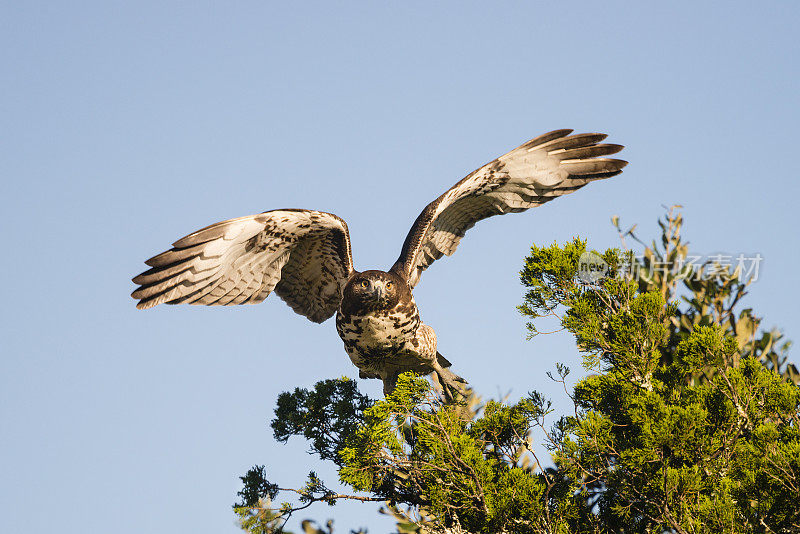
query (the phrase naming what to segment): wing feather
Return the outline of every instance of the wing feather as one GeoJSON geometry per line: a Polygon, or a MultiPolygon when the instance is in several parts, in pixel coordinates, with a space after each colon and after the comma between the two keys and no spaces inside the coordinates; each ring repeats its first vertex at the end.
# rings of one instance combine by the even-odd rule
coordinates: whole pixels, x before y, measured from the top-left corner
{"type": "Polygon", "coordinates": [[[352,260],[347,224],[335,215],[317,211],[292,209],[270,211],[213,224],[176,241],[171,249],[155,256],[144,262],[151,268],[132,279],[139,286],[132,294],[141,310],[161,303],[174,304],[230,305],[261,302],[274,290],[297,312],[319,323],[333,315],[338,308],[343,287],[352,271],[352,260]]]}
{"type": "Polygon", "coordinates": [[[519,212],[541,205],[555,198],[572,192],[592,181],[611,177],[621,173],[627,161],[598,157],[615,154],[624,147],[616,144],[599,144],[608,136],[598,133],[570,135],[573,130],[563,129],[549,132],[531,140],[471,173],[427,206],[417,218],[406,238],[399,258],[391,270],[405,278],[412,288],[418,283],[421,273],[440,257],[453,254],[465,233],[479,221],[494,215],[519,212]]]}

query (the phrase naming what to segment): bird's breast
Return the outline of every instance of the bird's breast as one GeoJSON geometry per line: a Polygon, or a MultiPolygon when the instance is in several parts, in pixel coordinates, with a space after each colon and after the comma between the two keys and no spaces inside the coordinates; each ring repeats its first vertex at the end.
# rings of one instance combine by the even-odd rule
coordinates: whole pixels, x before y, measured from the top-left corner
{"type": "Polygon", "coordinates": [[[336,320],[337,330],[349,353],[351,349],[363,353],[383,353],[395,351],[403,347],[405,343],[413,339],[420,324],[419,314],[416,306],[412,301],[411,305],[398,306],[385,310],[378,310],[361,314],[349,314],[338,311],[336,320]]]}

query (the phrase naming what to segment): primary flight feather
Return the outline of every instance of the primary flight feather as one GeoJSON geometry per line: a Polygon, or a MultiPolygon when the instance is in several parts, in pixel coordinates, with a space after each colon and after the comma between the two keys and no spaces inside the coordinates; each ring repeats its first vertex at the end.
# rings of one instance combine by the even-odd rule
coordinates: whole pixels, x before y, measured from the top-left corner
{"type": "Polygon", "coordinates": [[[173,243],[173,248],[144,262],[151,268],[132,279],[139,286],[132,294],[141,310],[163,303],[172,304],[234,305],[261,302],[273,291],[298,313],[317,323],[336,315],[336,326],[346,351],[362,378],[381,378],[386,394],[393,390],[399,373],[410,371],[434,375],[448,397],[461,390],[465,381],[448,369],[450,363],[438,353],[434,329],[422,323],[412,293],[423,271],[443,255],[452,255],[466,231],[479,221],[494,215],[524,211],[581,188],[589,182],[618,175],[628,162],[604,157],[621,151],[622,145],[600,143],[607,135],[594,133],[571,135],[572,130],[556,130],[531,140],[468,175],[427,206],[417,218],[404,241],[399,258],[388,271],[371,270],[360,272],[353,269],[349,233],[345,221],[333,214],[311,210],[291,209],[275,210],[213,224],[173,243]]]}

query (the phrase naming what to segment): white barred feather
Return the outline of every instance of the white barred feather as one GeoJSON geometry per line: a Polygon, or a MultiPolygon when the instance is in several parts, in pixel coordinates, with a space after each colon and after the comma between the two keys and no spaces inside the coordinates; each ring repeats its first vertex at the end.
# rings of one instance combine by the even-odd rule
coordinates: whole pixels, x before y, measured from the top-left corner
{"type": "Polygon", "coordinates": [[[141,286],[131,294],[138,300],[137,308],[144,309],[163,303],[173,304],[230,305],[262,302],[273,290],[297,312],[316,322],[321,322],[333,315],[339,307],[342,289],[352,271],[352,263],[348,230],[345,222],[334,215],[312,210],[276,210],[221,222],[193,233],[175,242],[173,248],[146,261],[152,268],[132,279],[141,286]]]}
{"type": "Polygon", "coordinates": [[[465,233],[480,220],[495,215],[520,212],[538,206],[555,198],[573,192],[591,181],[610,177],[620,173],[627,162],[621,160],[596,157],[617,153],[624,147],[613,144],[597,144],[607,136],[597,133],[569,135],[573,130],[556,130],[533,139],[471,173],[426,207],[416,220],[405,240],[400,256],[391,270],[405,278],[412,288],[418,283],[421,273],[440,257],[453,254],[465,233]]]}

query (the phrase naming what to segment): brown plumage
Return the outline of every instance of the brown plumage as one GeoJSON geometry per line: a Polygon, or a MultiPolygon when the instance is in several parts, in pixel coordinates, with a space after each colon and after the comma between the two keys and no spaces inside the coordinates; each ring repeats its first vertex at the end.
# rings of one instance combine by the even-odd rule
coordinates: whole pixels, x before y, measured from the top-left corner
{"type": "Polygon", "coordinates": [[[425,269],[442,256],[453,254],[465,232],[477,222],[494,215],[524,211],[581,188],[589,182],[618,175],[628,162],[602,157],[621,151],[622,145],[600,144],[605,134],[570,134],[572,130],[556,130],[527,142],[468,175],[427,206],[417,218],[403,243],[401,254],[388,272],[373,270],[359,272],[353,269],[349,235],[346,222],[332,214],[309,210],[287,209],[270,211],[214,224],[174,242],[173,248],[146,261],[151,268],[132,280],[141,286],[132,293],[142,310],[161,303],[219,305],[248,304],[263,301],[273,290],[298,313],[320,323],[335,314],[337,330],[354,365],[358,366],[361,378],[381,378],[386,394],[393,389],[398,375],[406,370],[433,374],[448,396],[463,389],[464,380],[448,370],[450,363],[438,353],[434,329],[422,323],[411,291],[425,269]]]}

